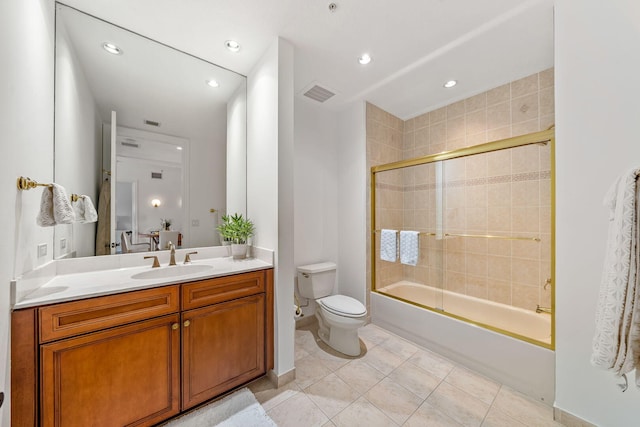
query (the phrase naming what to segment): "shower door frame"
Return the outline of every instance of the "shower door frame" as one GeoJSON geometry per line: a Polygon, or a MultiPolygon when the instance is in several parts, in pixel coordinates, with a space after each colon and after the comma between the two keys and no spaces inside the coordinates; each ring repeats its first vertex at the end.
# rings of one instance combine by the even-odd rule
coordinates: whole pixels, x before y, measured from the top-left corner
{"type": "MultiPolygon", "coordinates": [[[[550,144],[551,204],[551,257],[550,261],[551,269],[551,339],[550,343],[541,342],[532,338],[479,322],[441,310],[381,292],[382,295],[394,298],[421,308],[453,318],[531,343],[555,351],[555,130],[553,126],[547,130],[504,139],[425,156],[373,166],[370,171],[370,240],[371,291],[379,293],[376,288],[376,173],[395,170],[481,154],[535,144],[550,144]]],[[[501,236],[491,236],[498,238],[509,238],[501,236]]]]}

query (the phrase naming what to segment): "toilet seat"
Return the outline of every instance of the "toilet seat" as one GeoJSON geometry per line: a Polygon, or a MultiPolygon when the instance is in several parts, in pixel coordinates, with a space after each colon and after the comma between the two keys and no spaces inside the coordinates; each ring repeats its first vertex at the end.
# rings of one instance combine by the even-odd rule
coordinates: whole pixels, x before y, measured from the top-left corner
{"type": "Polygon", "coordinates": [[[366,315],[366,307],[356,299],[343,295],[333,295],[317,300],[317,302],[326,310],[337,315],[346,317],[357,318],[366,315]]]}

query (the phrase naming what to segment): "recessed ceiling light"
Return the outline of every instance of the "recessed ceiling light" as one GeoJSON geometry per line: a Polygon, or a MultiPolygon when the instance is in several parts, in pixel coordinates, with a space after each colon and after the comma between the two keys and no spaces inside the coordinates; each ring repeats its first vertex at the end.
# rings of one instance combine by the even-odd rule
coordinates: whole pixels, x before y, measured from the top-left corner
{"type": "Polygon", "coordinates": [[[234,40],[226,40],[225,43],[226,48],[232,52],[238,52],[240,49],[240,44],[234,40]]]}
{"type": "Polygon", "coordinates": [[[455,80],[450,80],[443,84],[443,86],[446,88],[450,88],[454,87],[457,83],[457,81],[455,80]]]}
{"type": "Polygon", "coordinates": [[[372,59],[369,54],[365,53],[358,58],[358,62],[363,65],[366,65],[370,63],[372,59]]]}
{"type": "Polygon", "coordinates": [[[104,43],[103,44],[103,48],[108,52],[112,54],[118,55],[122,54],[122,50],[119,47],[112,43],[106,42],[104,43]]]}
{"type": "Polygon", "coordinates": [[[207,80],[206,84],[207,83],[210,86],[215,88],[219,87],[219,83],[215,80],[211,79],[212,80],[207,80]]]}
{"type": "Polygon", "coordinates": [[[178,150],[182,150],[184,148],[180,146],[176,146],[177,151],[178,150]]]}

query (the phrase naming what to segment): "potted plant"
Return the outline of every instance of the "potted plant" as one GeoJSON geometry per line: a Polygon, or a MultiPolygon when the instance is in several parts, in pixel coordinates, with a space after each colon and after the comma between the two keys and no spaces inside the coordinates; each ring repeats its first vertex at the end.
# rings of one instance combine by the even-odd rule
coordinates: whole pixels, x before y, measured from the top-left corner
{"type": "Polygon", "coordinates": [[[253,222],[247,218],[244,218],[242,214],[236,213],[232,215],[222,215],[222,222],[217,228],[224,241],[231,241],[231,251],[234,259],[242,259],[246,257],[248,239],[254,235],[255,229],[253,222]]]}

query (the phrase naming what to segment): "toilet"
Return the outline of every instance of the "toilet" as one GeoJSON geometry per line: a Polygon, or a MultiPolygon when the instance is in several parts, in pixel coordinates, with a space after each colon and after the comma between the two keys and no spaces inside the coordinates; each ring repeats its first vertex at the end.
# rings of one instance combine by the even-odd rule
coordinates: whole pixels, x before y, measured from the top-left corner
{"type": "Polygon", "coordinates": [[[358,328],[364,326],[366,319],[367,311],[365,306],[357,300],[351,297],[343,295],[331,295],[334,287],[336,276],[336,264],[331,262],[316,263],[297,267],[298,287],[300,295],[305,298],[314,299],[317,305],[316,314],[319,325],[318,336],[330,347],[346,355],[353,356],[360,356],[360,345],[358,337],[358,328]]]}

